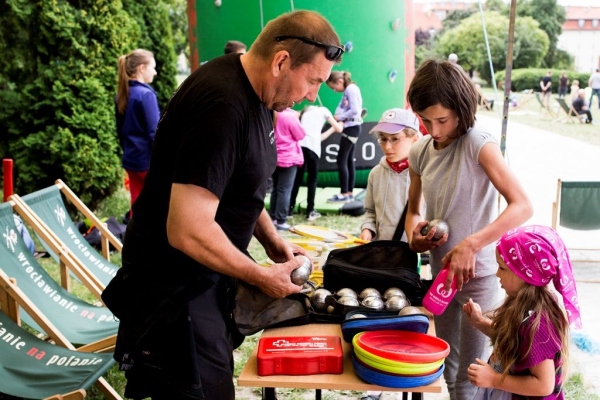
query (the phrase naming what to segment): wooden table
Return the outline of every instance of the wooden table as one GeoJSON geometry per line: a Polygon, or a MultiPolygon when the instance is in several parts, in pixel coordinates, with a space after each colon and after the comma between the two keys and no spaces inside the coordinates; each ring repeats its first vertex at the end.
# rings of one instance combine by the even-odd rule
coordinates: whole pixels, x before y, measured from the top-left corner
{"type": "MultiPolygon", "coordinates": [[[[342,343],[344,355],[342,374],[322,374],[295,376],[285,375],[258,376],[257,368],[257,358],[258,344],[254,349],[238,379],[238,386],[257,387],[263,388],[263,399],[275,399],[275,388],[289,388],[316,389],[316,398],[321,399],[320,389],[336,390],[378,391],[412,392],[412,399],[421,399],[421,393],[427,392],[432,393],[441,393],[442,378],[438,378],[435,382],[426,386],[404,389],[389,388],[370,384],[364,381],[355,374],[352,363],[352,345],[345,342],[342,337],[342,343]]],[[[341,337],[341,329],[339,324],[309,324],[307,325],[268,329],[262,332],[261,337],[285,336],[337,335],[341,337]]],[[[433,321],[431,321],[428,334],[435,334],[433,321]]],[[[408,397],[406,392],[404,398],[408,397]]]]}

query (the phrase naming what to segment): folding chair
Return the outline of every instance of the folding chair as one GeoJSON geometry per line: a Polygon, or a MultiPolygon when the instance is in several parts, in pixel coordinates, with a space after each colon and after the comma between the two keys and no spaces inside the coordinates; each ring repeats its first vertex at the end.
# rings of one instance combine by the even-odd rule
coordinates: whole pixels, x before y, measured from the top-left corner
{"type": "Polygon", "coordinates": [[[549,104],[545,104],[542,99],[540,93],[541,92],[535,92],[535,96],[540,106],[540,112],[542,112],[542,114],[548,114],[552,119],[556,118],[556,116],[552,109],[551,109],[549,104]]]}
{"type": "Polygon", "coordinates": [[[479,90],[478,91],[478,110],[484,109],[489,111],[493,111],[494,99],[488,99],[484,96],[486,95],[479,90]]]}
{"type": "Polygon", "coordinates": [[[518,110],[521,109],[527,104],[534,98],[534,90],[532,89],[527,89],[523,91],[518,95],[517,100],[517,104],[515,108],[514,106],[514,110],[518,110]]]}
{"type": "MultiPolygon", "coordinates": [[[[16,286],[2,282],[5,287],[11,289],[11,293],[21,293],[13,298],[20,307],[26,311],[22,317],[24,322],[40,332],[48,332],[48,321],[53,321],[53,324],[69,343],[76,345],[87,345],[95,351],[106,351],[114,348],[118,324],[111,311],[104,307],[94,306],[76,297],[60,286],[45,270],[25,245],[15,225],[11,206],[9,202],[0,204],[0,229],[3,233],[4,238],[3,245],[0,245],[0,271],[5,277],[4,281],[9,277],[15,279],[18,284],[18,292],[16,286]]],[[[62,338],[51,336],[52,339],[64,345],[62,338]]]]}
{"type": "MultiPolygon", "coordinates": [[[[66,343],[66,348],[49,343],[36,337],[21,327],[4,313],[0,310],[0,390],[5,394],[21,398],[38,399],[82,399],[86,397],[86,391],[93,383],[97,386],[107,399],[116,400],[122,399],[112,386],[102,377],[115,362],[110,354],[101,354],[77,351],[66,343]]],[[[0,274],[0,280],[6,279],[6,275],[0,274]]],[[[0,303],[4,307],[6,303],[0,303]]],[[[0,287],[0,297],[2,292],[0,287]]]]}
{"type": "Polygon", "coordinates": [[[569,122],[573,122],[573,120],[576,120],[581,123],[585,122],[581,119],[581,117],[576,111],[573,107],[572,104],[568,106],[564,98],[556,98],[556,100],[560,106],[563,111],[565,112],[566,116],[561,119],[562,121],[569,122]]]}
{"type": "MultiPolygon", "coordinates": [[[[94,274],[88,268],[80,259],[76,257],[60,239],[44,224],[18,195],[9,196],[9,203],[27,224],[33,228],[40,241],[48,251],[49,253],[53,255],[60,267],[60,279],[62,287],[70,292],[70,273],[76,276],[82,284],[86,286],[95,297],[102,302],[101,295],[106,285],[94,274]]],[[[103,265],[102,261],[99,265],[103,265]]]]}
{"type": "MultiPolygon", "coordinates": [[[[563,181],[559,179],[557,183],[557,195],[552,207],[552,227],[555,231],[560,226],[570,229],[586,231],[600,229],[600,195],[600,181],[563,181]]],[[[600,248],[569,248],[573,250],[600,250],[600,248]]]]}
{"type": "MultiPolygon", "coordinates": [[[[79,231],[67,211],[61,195],[61,191],[67,192],[66,196],[87,209],[84,214],[88,218],[90,218],[106,238],[103,242],[109,241],[118,250],[122,250],[122,244],[88,208],[83,205],[62,181],[58,180],[57,184],[23,196],[13,195],[9,199],[15,203],[15,209],[23,219],[31,225],[34,231],[40,238],[45,248],[56,259],[60,258],[52,247],[42,236],[49,235],[64,248],[68,249],[74,258],[94,277],[105,287],[116,274],[119,266],[109,261],[109,255],[99,253],[93,246],[89,245],[85,238],[79,231]]],[[[108,249],[108,243],[106,243],[106,249],[108,249]]]]}

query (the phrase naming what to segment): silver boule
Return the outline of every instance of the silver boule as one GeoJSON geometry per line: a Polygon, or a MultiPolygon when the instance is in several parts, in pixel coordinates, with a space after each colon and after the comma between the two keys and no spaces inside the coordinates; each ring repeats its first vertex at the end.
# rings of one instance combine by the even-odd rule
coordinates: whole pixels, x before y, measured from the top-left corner
{"type": "Polygon", "coordinates": [[[377,310],[383,310],[385,306],[383,301],[381,298],[372,296],[370,297],[366,297],[361,303],[362,306],[372,309],[377,310]]]}
{"type": "Polygon", "coordinates": [[[309,270],[309,274],[312,273],[313,267],[313,265],[310,259],[307,257],[301,254],[297,254],[295,257],[300,261],[301,261],[301,263],[300,267],[303,267],[308,269],[309,270]]]}
{"type": "Polygon", "coordinates": [[[304,285],[307,281],[310,275],[310,269],[305,267],[303,264],[302,266],[297,268],[292,271],[291,276],[291,281],[296,285],[300,286],[304,285]]]}
{"type": "Polygon", "coordinates": [[[364,288],[360,293],[358,297],[358,298],[362,300],[368,297],[377,297],[381,299],[381,295],[379,291],[377,289],[373,288],[364,288]]]}
{"type": "Polygon", "coordinates": [[[303,263],[299,267],[292,271],[291,275],[291,279],[294,284],[301,286],[307,281],[309,277],[312,272],[312,264],[309,258],[303,255],[297,255],[296,258],[303,263]]]}
{"type": "Polygon", "coordinates": [[[355,297],[353,298],[358,298],[358,297],[357,293],[353,290],[349,288],[343,288],[336,292],[336,293],[339,297],[350,296],[355,297]]]}
{"type": "Polygon", "coordinates": [[[332,294],[330,291],[324,288],[319,288],[314,291],[311,297],[311,303],[313,307],[314,308],[318,311],[324,311],[327,307],[327,305],[325,301],[326,297],[332,294]]]}
{"type": "Polygon", "coordinates": [[[407,306],[411,304],[409,302],[405,297],[397,296],[393,296],[386,300],[385,305],[385,309],[389,311],[398,311],[407,306]]]}
{"type": "Polygon", "coordinates": [[[406,298],[406,296],[404,292],[400,289],[396,287],[392,287],[388,289],[384,292],[383,299],[388,299],[395,296],[398,296],[406,298]]]}
{"type": "Polygon", "coordinates": [[[421,235],[426,236],[432,228],[436,228],[435,234],[432,239],[434,241],[440,240],[444,234],[449,233],[449,227],[447,222],[441,219],[434,219],[429,221],[428,225],[421,229],[421,235]]]}
{"type": "Polygon", "coordinates": [[[358,306],[359,304],[358,300],[355,298],[351,296],[345,296],[341,297],[337,300],[340,304],[348,306],[358,306]]]}
{"type": "Polygon", "coordinates": [[[352,319],[367,318],[367,316],[363,314],[358,313],[356,314],[351,315],[348,319],[352,319]]]}
{"type": "Polygon", "coordinates": [[[400,316],[405,315],[424,314],[418,307],[412,306],[409,305],[401,309],[398,315],[400,316]]]}

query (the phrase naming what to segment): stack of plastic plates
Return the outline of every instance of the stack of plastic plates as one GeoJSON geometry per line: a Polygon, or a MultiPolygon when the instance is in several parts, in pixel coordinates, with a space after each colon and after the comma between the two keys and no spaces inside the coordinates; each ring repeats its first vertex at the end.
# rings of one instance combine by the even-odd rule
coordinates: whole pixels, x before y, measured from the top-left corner
{"type": "Polygon", "coordinates": [[[449,345],[443,340],[430,335],[415,332],[394,330],[383,330],[377,331],[363,332],[356,334],[353,339],[353,363],[356,374],[364,380],[370,383],[382,386],[396,388],[409,388],[427,385],[434,382],[441,374],[444,368],[444,361],[450,350],[449,345]]]}

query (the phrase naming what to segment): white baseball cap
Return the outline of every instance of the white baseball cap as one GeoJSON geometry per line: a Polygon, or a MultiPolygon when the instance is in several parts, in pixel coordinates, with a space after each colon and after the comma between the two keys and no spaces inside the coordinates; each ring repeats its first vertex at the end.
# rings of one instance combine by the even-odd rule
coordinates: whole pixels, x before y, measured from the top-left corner
{"type": "Polygon", "coordinates": [[[399,108],[393,108],[384,112],[378,123],[369,133],[381,132],[389,134],[396,134],[402,131],[406,127],[412,128],[419,133],[419,121],[416,115],[410,111],[399,108]]]}

